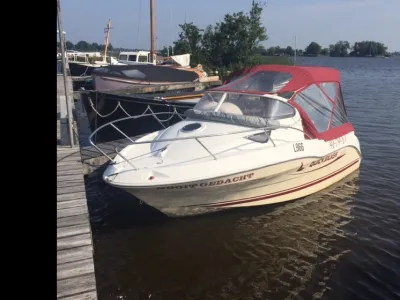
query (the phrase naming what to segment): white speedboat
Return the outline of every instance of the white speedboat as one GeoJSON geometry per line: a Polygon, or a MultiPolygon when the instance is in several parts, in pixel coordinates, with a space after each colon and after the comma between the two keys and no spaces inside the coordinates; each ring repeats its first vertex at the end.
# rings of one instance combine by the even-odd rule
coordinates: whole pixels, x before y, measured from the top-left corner
{"type": "MultiPolygon", "coordinates": [[[[201,214],[230,208],[263,205],[292,200],[312,194],[334,184],[359,168],[361,160],[361,153],[359,141],[347,116],[342,96],[339,71],[329,68],[267,65],[254,67],[249,73],[225,85],[206,92],[193,109],[187,110],[181,121],[163,130],[151,133],[134,141],[119,152],[104,172],[103,177],[108,184],[125,190],[169,216],[183,216],[201,214]]],[[[118,130],[118,120],[109,124],[118,130]]]]}

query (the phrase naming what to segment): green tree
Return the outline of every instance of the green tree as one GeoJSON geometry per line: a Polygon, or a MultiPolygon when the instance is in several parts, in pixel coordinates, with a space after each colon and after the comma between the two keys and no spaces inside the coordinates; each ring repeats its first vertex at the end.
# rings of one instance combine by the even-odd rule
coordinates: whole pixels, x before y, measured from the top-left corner
{"type": "Polygon", "coordinates": [[[203,57],[205,63],[209,65],[215,66],[223,64],[222,63],[222,56],[221,52],[216,43],[217,43],[218,33],[217,33],[212,25],[208,25],[204,31],[203,33],[202,42],[202,59],[203,57]]]}
{"type": "Polygon", "coordinates": [[[329,48],[323,48],[320,53],[320,54],[325,56],[329,55],[329,48]]]}
{"type": "Polygon", "coordinates": [[[388,54],[387,52],[387,48],[383,43],[372,41],[362,41],[360,42],[355,42],[352,48],[353,49],[351,53],[349,54],[352,56],[383,56],[388,54]]]}
{"type": "Polygon", "coordinates": [[[84,41],[79,41],[75,46],[75,50],[80,51],[90,51],[90,44],[88,42],[84,41]]]}
{"type": "Polygon", "coordinates": [[[267,4],[253,0],[251,9],[247,20],[248,24],[248,32],[249,34],[247,42],[246,40],[246,45],[248,48],[248,52],[251,56],[255,51],[255,50],[259,45],[260,42],[267,41],[268,37],[266,33],[266,29],[263,25],[261,19],[263,7],[267,4]]]}
{"type": "Polygon", "coordinates": [[[274,56],[278,54],[279,52],[279,46],[277,47],[269,47],[267,50],[267,55],[270,56],[274,56]]]}
{"type": "Polygon", "coordinates": [[[171,56],[173,52],[172,49],[172,47],[170,46],[167,47],[165,46],[159,51],[159,55],[164,56],[164,57],[171,56]]]}
{"type": "Polygon", "coordinates": [[[192,53],[191,61],[194,65],[201,63],[215,67],[226,67],[234,65],[241,66],[245,65],[250,62],[252,55],[259,54],[260,48],[259,49],[260,42],[267,40],[266,29],[262,26],[261,19],[264,4],[260,2],[253,0],[250,11],[246,15],[243,11],[231,14],[226,14],[222,22],[218,22],[214,26],[210,25],[204,30],[202,30],[192,23],[187,23],[179,25],[181,29],[178,40],[174,42],[175,54],[192,53]]]}
{"type": "Polygon", "coordinates": [[[69,50],[73,50],[74,48],[74,44],[71,42],[70,41],[66,41],[66,49],[69,50]]]}
{"type": "Polygon", "coordinates": [[[316,56],[316,55],[320,54],[320,52],[322,48],[319,44],[315,42],[311,42],[305,49],[305,51],[304,55],[316,56]]]}
{"type": "Polygon", "coordinates": [[[262,45],[258,45],[260,46],[257,46],[255,53],[257,55],[267,56],[268,53],[266,48],[262,45]]]}
{"type": "Polygon", "coordinates": [[[350,48],[350,45],[348,41],[339,41],[334,44],[329,45],[329,52],[330,56],[337,57],[341,57],[348,56],[350,48]]]}
{"type": "Polygon", "coordinates": [[[287,46],[286,48],[282,48],[279,46],[274,46],[276,47],[271,47],[267,49],[267,55],[270,56],[284,56],[282,55],[290,56],[294,56],[295,52],[295,50],[291,47],[293,46],[287,46]]]}
{"type": "Polygon", "coordinates": [[[95,50],[100,49],[100,45],[99,44],[94,42],[94,43],[89,44],[88,50],[89,48],[90,50],[91,51],[97,51],[95,50]]]}
{"type": "Polygon", "coordinates": [[[290,56],[294,56],[294,50],[291,46],[287,46],[285,52],[286,55],[290,56]]]}
{"type": "Polygon", "coordinates": [[[202,30],[195,25],[191,22],[191,23],[180,24],[181,31],[179,34],[179,39],[176,41],[174,43],[175,54],[180,54],[191,53],[191,61],[196,64],[202,62],[201,53],[202,30]]]}

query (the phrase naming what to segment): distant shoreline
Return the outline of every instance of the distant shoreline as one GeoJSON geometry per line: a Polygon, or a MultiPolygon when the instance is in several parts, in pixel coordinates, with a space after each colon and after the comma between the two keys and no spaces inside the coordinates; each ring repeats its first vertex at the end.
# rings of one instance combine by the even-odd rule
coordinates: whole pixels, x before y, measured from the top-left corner
{"type": "MultiPolygon", "coordinates": [[[[300,57],[315,58],[320,57],[339,58],[378,58],[378,59],[395,57],[398,56],[400,57],[400,55],[382,56],[343,56],[339,56],[321,55],[298,55],[295,57],[300,57]]],[[[296,56],[292,56],[282,55],[280,56],[266,56],[264,57],[273,58],[284,57],[289,58],[293,58],[296,56]]]]}

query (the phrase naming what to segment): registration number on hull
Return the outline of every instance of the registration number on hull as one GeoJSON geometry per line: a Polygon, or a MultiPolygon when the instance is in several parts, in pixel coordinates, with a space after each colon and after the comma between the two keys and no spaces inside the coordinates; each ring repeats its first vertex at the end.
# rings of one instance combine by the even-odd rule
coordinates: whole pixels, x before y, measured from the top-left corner
{"type": "Polygon", "coordinates": [[[342,137],[337,138],[329,141],[329,146],[330,144],[331,149],[335,149],[345,144],[346,144],[346,136],[342,136],[342,137]]]}

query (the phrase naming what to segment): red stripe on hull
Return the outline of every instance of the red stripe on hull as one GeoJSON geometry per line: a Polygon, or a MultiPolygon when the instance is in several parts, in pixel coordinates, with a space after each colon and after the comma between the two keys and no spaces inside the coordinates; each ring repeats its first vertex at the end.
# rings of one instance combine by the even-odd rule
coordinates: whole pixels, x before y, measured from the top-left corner
{"type": "Polygon", "coordinates": [[[330,174],[325,177],[311,182],[297,187],[279,192],[264,195],[255,197],[248,198],[236,200],[227,201],[225,202],[213,204],[205,204],[200,206],[207,207],[218,207],[235,205],[240,204],[262,200],[284,195],[291,193],[296,192],[305,188],[307,188],[324,181],[331,178],[336,175],[339,174],[349,168],[355,164],[360,160],[358,159],[357,159],[343,168],[330,174]]]}

